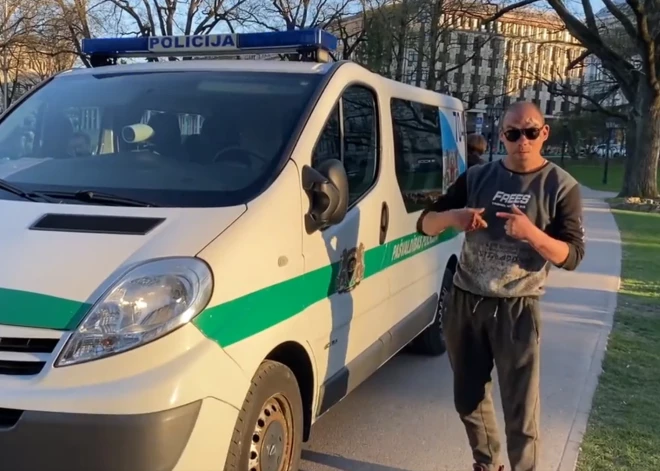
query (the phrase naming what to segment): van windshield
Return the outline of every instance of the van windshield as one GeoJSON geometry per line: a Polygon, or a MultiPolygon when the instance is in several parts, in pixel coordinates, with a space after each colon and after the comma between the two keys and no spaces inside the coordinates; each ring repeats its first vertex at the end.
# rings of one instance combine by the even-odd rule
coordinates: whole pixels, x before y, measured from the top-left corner
{"type": "MultiPolygon", "coordinates": [[[[282,155],[321,78],[315,74],[273,73],[234,71],[158,71],[146,73],[104,71],[99,73],[56,77],[29,97],[0,122],[0,178],[24,191],[61,192],[95,191],[172,207],[208,207],[240,204],[248,201],[260,191],[279,166],[282,155]]],[[[0,198],[8,198],[5,192],[0,190],[0,198]]]]}

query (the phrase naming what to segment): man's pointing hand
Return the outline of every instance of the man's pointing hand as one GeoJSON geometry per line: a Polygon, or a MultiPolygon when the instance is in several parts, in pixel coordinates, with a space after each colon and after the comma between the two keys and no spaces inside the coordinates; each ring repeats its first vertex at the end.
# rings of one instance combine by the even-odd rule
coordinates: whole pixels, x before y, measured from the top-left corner
{"type": "Polygon", "coordinates": [[[513,205],[511,207],[511,213],[503,212],[497,212],[496,216],[500,218],[506,219],[505,228],[506,234],[518,240],[528,240],[536,228],[526,215],[517,206],[513,205]]]}
{"type": "Polygon", "coordinates": [[[487,222],[483,219],[482,215],[486,209],[482,208],[476,209],[474,208],[465,208],[461,209],[457,209],[452,211],[454,219],[453,227],[458,230],[467,232],[487,228],[488,226],[487,222]]]}

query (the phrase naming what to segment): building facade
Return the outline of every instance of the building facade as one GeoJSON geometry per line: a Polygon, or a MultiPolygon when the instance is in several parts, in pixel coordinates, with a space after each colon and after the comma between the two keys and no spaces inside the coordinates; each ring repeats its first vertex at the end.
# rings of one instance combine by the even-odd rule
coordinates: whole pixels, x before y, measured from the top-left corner
{"type": "MultiPolygon", "coordinates": [[[[440,24],[434,29],[429,19],[431,15],[410,22],[404,34],[396,27],[403,22],[392,21],[393,35],[398,44],[388,44],[392,57],[384,67],[374,67],[370,56],[380,52],[368,44],[376,34],[369,34],[364,46],[358,46],[351,58],[378,72],[398,80],[458,97],[464,102],[468,111],[467,126],[469,132],[478,132],[487,135],[494,129],[502,112],[511,103],[519,100],[534,101],[549,120],[582,106],[581,100],[567,95],[564,90],[572,90],[574,95],[582,94],[585,83],[585,68],[580,66],[567,71],[568,66],[582,54],[583,48],[565,29],[562,22],[553,14],[534,10],[522,10],[506,14],[490,24],[483,21],[495,12],[483,6],[472,5],[469,9],[464,3],[453,12],[447,2],[444,13],[435,16],[440,24]],[[428,86],[431,72],[436,76],[431,78],[432,85],[428,86]]],[[[345,47],[342,34],[349,48],[351,36],[356,37],[355,31],[361,28],[364,20],[362,15],[342,20],[340,35],[340,48],[345,47]]],[[[375,22],[370,22],[367,27],[372,28],[375,22]]]]}

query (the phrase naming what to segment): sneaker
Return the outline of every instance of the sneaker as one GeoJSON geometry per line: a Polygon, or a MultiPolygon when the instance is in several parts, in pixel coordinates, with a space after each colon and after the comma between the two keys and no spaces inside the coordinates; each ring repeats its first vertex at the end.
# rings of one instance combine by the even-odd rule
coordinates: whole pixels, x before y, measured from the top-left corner
{"type": "MultiPolygon", "coordinates": [[[[478,463],[473,465],[473,471],[488,471],[488,466],[486,465],[480,464],[478,463]]],[[[497,471],[504,471],[504,466],[502,465],[497,468],[497,471]]]]}

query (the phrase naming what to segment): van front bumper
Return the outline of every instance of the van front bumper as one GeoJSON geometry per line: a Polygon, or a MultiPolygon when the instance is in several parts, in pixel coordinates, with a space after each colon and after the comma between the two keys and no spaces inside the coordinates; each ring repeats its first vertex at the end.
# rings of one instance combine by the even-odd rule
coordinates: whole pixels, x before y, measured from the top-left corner
{"type": "Polygon", "coordinates": [[[0,421],[5,416],[5,423],[16,421],[14,426],[4,431],[0,426],[0,455],[2,459],[2,468],[14,471],[88,471],[92,468],[96,471],[172,471],[177,464],[190,438],[201,408],[201,400],[172,410],[140,415],[108,415],[0,410],[0,421]]]}
{"type": "MultiPolygon", "coordinates": [[[[55,350],[39,373],[34,375],[0,375],[0,471],[218,471],[224,465],[240,408],[251,381],[225,351],[209,340],[195,326],[187,325],[162,338],[136,349],[93,361],[64,367],[55,367],[53,363],[59,350],[55,350]]],[[[36,330],[0,325],[0,338],[41,338],[36,330]]],[[[11,361],[21,353],[0,352],[0,360],[11,361]]]]}
{"type": "Polygon", "coordinates": [[[206,399],[166,411],[135,415],[111,415],[23,411],[0,408],[0,468],[13,471],[138,471],[197,471],[216,470],[223,466],[237,411],[216,399],[206,399]]]}

